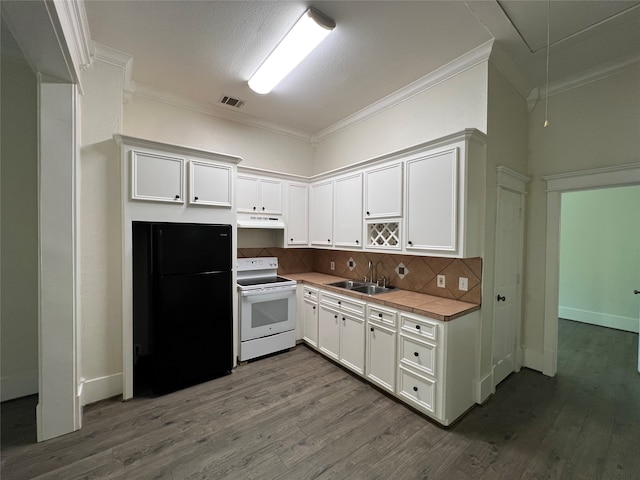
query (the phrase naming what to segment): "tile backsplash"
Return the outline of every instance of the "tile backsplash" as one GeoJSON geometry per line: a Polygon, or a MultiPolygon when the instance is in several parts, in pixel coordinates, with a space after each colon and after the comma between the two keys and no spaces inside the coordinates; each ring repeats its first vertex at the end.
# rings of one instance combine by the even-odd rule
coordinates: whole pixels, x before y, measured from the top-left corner
{"type": "Polygon", "coordinates": [[[368,262],[372,261],[375,267],[375,274],[378,279],[385,275],[388,284],[405,290],[412,291],[479,304],[481,304],[482,261],[480,257],[460,259],[365,252],[311,249],[257,248],[238,248],[238,257],[251,257],[274,256],[279,258],[279,274],[283,275],[313,271],[356,280],[360,280],[369,275],[368,262]],[[460,276],[468,279],[468,291],[458,290],[460,276]],[[437,275],[445,275],[445,288],[437,287],[437,275]],[[335,269],[331,269],[332,261],[335,269]]]}

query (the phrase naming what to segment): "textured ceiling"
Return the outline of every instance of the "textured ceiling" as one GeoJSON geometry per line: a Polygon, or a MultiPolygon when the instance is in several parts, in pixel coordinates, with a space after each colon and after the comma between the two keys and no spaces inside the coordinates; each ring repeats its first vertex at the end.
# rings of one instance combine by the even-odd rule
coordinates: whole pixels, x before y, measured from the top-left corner
{"type": "MultiPolygon", "coordinates": [[[[99,43],[131,54],[134,58],[133,78],[135,82],[200,102],[216,104],[222,95],[230,95],[246,102],[240,111],[255,118],[312,133],[323,129],[430,73],[494,37],[522,72],[531,88],[540,85],[544,76],[544,48],[540,50],[540,37],[546,42],[546,2],[532,1],[407,1],[328,1],[306,2],[270,1],[120,1],[86,0],[86,7],[92,39],[99,43]],[[248,88],[246,81],[309,5],[315,7],[336,21],[335,31],[281,83],[268,95],[257,95],[248,88]]],[[[553,39],[558,39],[583,31],[551,48],[556,62],[552,80],[640,50],[640,8],[629,8],[634,2],[608,1],[552,2],[553,39]],[[617,13],[624,12],[594,28],[586,28],[617,13]]]]}

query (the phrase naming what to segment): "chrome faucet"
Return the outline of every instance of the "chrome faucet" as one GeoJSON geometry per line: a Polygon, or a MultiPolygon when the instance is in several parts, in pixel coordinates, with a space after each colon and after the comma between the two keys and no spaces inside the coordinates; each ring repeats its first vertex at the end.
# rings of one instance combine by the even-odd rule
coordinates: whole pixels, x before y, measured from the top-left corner
{"type": "Polygon", "coordinates": [[[369,261],[368,264],[370,280],[370,282],[375,283],[376,283],[375,272],[375,267],[372,261],[369,261]]]}

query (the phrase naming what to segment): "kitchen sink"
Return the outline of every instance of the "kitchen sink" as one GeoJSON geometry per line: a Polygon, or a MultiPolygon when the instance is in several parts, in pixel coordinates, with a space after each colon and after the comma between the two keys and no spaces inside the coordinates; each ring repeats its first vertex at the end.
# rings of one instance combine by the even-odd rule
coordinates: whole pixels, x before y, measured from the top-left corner
{"type": "Polygon", "coordinates": [[[395,288],[390,286],[386,287],[382,287],[375,284],[361,282],[350,280],[327,284],[330,286],[341,288],[369,295],[373,295],[390,292],[395,288]]]}
{"type": "Polygon", "coordinates": [[[346,280],[348,281],[343,281],[327,284],[330,286],[352,290],[357,287],[363,287],[367,285],[367,283],[350,280],[346,280]]]}
{"type": "Polygon", "coordinates": [[[383,287],[376,285],[363,285],[363,286],[351,288],[351,290],[369,295],[374,295],[378,294],[391,292],[393,289],[393,287],[383,287]]]}

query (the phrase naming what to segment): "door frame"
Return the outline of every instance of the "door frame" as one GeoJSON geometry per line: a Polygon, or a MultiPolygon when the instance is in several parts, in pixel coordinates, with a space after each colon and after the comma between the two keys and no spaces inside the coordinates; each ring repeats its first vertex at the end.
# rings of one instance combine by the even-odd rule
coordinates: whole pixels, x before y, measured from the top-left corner
{"type": "Polygon", "coordinates": [[[640,185],[640,163],[589,170],[578,171],[541,177],[547,182],[547,204],[545,278],[545,301],[543,331],[543,374],[550,376],[555,376],[557,371],[558,323],[560,231],[561,221],[561,195],[565,192],[621,186],[640,185]]]}
{"type": "MultiPolygon", "coordinates": [[[[500,220],[499,212],[501,196],[502,191],[507,190],[520,195],[520,207],[521,211],[520,222],[521,241],[517,267],[520,281],[517,291],[517,297],[514,303],[514,310],[518,316],[515,332],[516,349],[515,350],[515,371],[519,371],[523,364],[522,329],[522,288],[525,227],[526,186],[532,179],[513,170],[503,166],[498,166],[496,169],[497,174],[496,181],[497,188],[496,201],[496,222],[494,244],[494,263],[493,294],[492,299],[495,299],[498,294],[496,276],[498,270],[496,266],[498,255],[497,249],[499,244],[498,239],[500,228],[500,220]]],[[[493,362],[494,347],[493,340],[495,332],[492,332],[492,390],[494,393],[496,388],[495,377],[495,366],[493,362]]],[[[492,319],[492,325],[495,325],[495,308],[493,308],[492,319]]]]}

